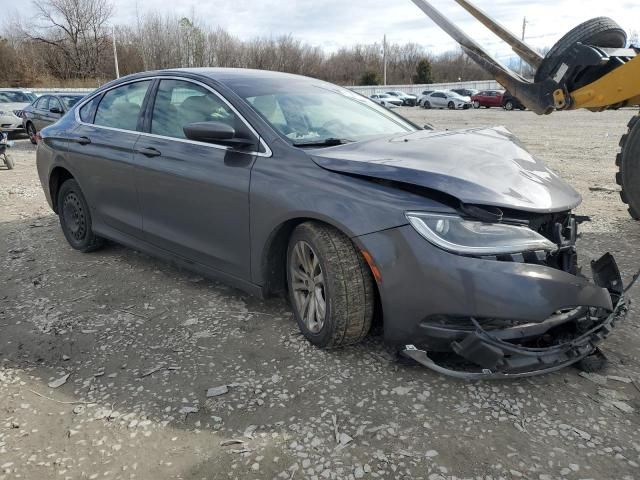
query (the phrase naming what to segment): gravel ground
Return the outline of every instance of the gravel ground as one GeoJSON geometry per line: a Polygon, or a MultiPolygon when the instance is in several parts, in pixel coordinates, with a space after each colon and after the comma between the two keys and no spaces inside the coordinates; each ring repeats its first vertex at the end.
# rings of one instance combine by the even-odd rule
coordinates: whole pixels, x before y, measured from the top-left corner
{"type": "MultiPolygon", "coordinates": [[[[585,375],[574,369],[531,379],[505,382],[465,382],[444,377],[420,367],[397,363],[375,335],[360,345],[330,352],[316,350],[301,337],[284,299],[261,301],[224,285],[198,277],[115,244],[88,256],[70,250],[44,199],[35,170],[34,148],[22,138],[13,150],[17,169],[0,173],[0,479],[223,478],[330,479],[334,478],[501,479],[640,479],[640,341],[637,305],[603,346],[611,364],[601,375],[585,375]]],[[[409,119],[443,128],[504,124],[583,194],[585,201],[579,212],[593,217],[579,242],[583,262],[611,250],[627,278],[639,267],[636,253],[640,238],[640,223],[631,221],[616,192],[614,159],[618,140],[633,111],[601,113],[573,112],[542,118],[529,113],[489,110],[452,112],[400,109],[409,119]]],[[[630,297],[640,299],[640,288],[636,287],[630,297]]]]}

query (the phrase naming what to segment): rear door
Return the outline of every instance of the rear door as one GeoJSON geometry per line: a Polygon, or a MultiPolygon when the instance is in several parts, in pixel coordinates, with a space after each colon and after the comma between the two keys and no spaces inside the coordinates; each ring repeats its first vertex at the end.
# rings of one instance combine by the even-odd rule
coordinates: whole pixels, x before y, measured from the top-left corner
{"type": "Polygon", "coordinates": [[[44,116],[48,110],[49,100],[50,96],[44,96],[39,99],[34,106],[32,114],[32,121],[36,130],[39,131],[47,125],[45,122],[45,118],[44,116]]]}
{"type": "Polygon", "coordinates": [[[240,279],[250,279],[249,198],[250,173],[256,153],[235,151],[222,145],[192,141],[185,138],[183,127],[191,123],[213,121],[225,123],[237,130],[248,128],[236,111],[217,93],[205,85],[184,79],[161,79],[154,100],[149,105],[148,123],[135,148],[136,178],[141,204],[145,239],[152,244],[240,279]]]}
{"type": "Polygon", "coordinates": [[[85,103],[78,112],[80,119],[79,125],[73,132],[68,156],[75,173],[78,172],[80,185],[91,207],[97,225],[112,229],[130,236],[142,237],[142,220],[135,182],[134,165],[134,147],[139,135],[138,129],[142,126],[141,116],[148,92],[153,80],[140,80],[115,87],[85,103]]]}
{"type": "Polygon", "coordinates": [[[436,92],[431,95],[432,101],[432,106],[438,107],[439,108],[445,106],[446,106],[446,99],[444,94],[439,92],[436,92]]]}

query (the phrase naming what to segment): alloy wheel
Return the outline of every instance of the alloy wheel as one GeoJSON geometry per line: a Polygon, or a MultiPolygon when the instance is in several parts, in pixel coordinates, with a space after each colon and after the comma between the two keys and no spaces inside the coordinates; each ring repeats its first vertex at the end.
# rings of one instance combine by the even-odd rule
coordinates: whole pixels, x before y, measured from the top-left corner
{"type": "Polygon", "coordinates": [[[318,256],[307,242],[299,241],[295,245],[292,251],[289,265],[294,305],[308,330],[312,333],[319,333],[324,326],[326,313],[326,295],[324,275],[318,256]]]}

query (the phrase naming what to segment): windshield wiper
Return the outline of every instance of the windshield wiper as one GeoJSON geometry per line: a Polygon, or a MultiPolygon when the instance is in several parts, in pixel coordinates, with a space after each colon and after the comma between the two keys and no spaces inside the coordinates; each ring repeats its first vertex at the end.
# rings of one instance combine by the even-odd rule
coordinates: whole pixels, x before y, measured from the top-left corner
{"type": "Polygon", "coordinates": [[[327,147],[341,145],[354,142],[355,140],[348,139],[334,138],[328,138],[322,140],[307,142],[294,143],[293,145],[297,147],[327,147]]]}

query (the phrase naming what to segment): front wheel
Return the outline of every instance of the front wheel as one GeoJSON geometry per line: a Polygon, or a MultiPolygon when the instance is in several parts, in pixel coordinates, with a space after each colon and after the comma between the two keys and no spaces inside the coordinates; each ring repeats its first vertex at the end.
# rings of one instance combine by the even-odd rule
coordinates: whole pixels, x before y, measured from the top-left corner
{"type": "Polygon", "coordinates": [[[620,139],[621,152],[617,155],[616,164],[619,168],[619,172],[616,175],[616,181],[622,187],[621,195],[622,201],[628,205],[630,214],[635,220],[640,220],[640,115],[635,115],[628,124],[628,132],[620,139]]]}
{"type": "Polygon", "coordinates": [[[449,102],[448,105],[448,109],[453,110],[451,109],[455,109],[455,106],[453,102],[449,102]]]}
{"type": "Polygon", "coordinates": [[[71,247],[84,253],[99,249],[104,243],[103,239],[94,234],[92,228],[92,220],[90,210],[85,198],[77,182],[73,179],[69,179],[63,183],[58,192],[57,208],[61,227],[66,238],[71,247]]]}
{"type": "Polygon", "coordinates": [[[295,319],[304,336],[312,343],[321,348],[328,348],[356,343],[363,339],[370,330],[375,306],[374,281],[367,264],[362,255],[348,237],[330,226],[313,222],[308,222],[300,225],[295,229],[290,239],[287,254],[287,275],[289,296],[295,319]]]}
{"type": "Polygon", "coordinates": [[[480,106],[480,102],[476,100],[476,101],[473,102],[473,105],[474,109],[479,109],[481,105],[480,106]]]}
{"type": "Polygon", "coordinates": [[[514,109],[514,105],[512,101],[507,101],[504,106],[505,110],[510,111],[512,111],[514,109]]]}
{"type": "Polygon", "coordinates": [[[430,102],[426,101],[424,103],[424,108],[426,109],[430,109],[432,108],[430,102]]]}

